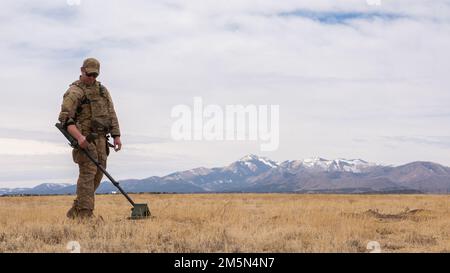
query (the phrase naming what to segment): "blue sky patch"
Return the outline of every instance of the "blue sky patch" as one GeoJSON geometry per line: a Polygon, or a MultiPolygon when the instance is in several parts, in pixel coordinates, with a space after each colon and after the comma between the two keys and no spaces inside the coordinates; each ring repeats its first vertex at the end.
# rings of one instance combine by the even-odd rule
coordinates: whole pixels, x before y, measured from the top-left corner
{"type": "Polygon", "coordinates": [[[380,12],[361,12],[339,11],[341,12],[332,11],[328,12],[324,11],[298,10],[294,10],[296,11],[278,13],[278,15],[284,17],[301,17],[306,18],[326,24],[344,24],[350,21],[355,20],[371,20],[378,19],[390,21],[406,17],[399,14],[380,12]]]}

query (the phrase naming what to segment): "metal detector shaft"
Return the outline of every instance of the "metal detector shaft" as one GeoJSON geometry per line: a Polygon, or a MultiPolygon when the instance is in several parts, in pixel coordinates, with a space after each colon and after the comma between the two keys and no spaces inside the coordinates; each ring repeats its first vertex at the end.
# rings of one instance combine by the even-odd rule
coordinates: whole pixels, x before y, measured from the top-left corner
{"type": "Polygon", "coordinates": [[[79,146],[78,143],[70,133],[66,130],[65,129],[61,123],[56,123],[55,125],[61,132],[69,141],[71,147],[80,149],[102,172],[106,175],[116,188],[118,188],[120,192],[124,195],[134,208],[135,204],[134,201],[130,198],[126,192],[120,187],[119,183],[115,181],[115,180],[98,161],[93,158],[89,153],[89,152],[79,146]]]}
{"type": "Polygon", "coordinates": [[[80,147],[79,149],[100,169],[109,179],[115,187],[119,189],[119,190],[127,199],[131,204],[133,206],[135,206],[135,203],[121,187],[118,182],[116,182],[114,178],[110,175],[102,165],[96,160],[84,149],[83,149],[80,147]]]}

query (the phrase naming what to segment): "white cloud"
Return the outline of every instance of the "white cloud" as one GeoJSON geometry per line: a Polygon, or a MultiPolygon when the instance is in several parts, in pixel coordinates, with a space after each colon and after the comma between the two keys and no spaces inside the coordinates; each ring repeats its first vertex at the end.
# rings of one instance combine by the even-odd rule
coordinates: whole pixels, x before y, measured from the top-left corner
{"type": "Polygon", "coordinates": [[[2,147],[0,152],[0,156],[9,155],[20,155],[24,156],[33,155],[54,155],[63,154],[67,153],[67,149],[61,144],[57,144],[49,142],[42,141],[28,140],[16,139],[0,138],[0,147],[2,147]]]}

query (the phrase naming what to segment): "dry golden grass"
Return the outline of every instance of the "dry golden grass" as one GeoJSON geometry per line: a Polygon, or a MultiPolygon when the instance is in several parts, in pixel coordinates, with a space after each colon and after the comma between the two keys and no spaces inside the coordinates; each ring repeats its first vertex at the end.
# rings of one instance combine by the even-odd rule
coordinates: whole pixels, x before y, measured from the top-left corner
{"type": "Polygon", "coordinates": [[[79,241],[82,252],[368,252],[367,243],[374,240],[380,243],[382,252],[450,252],[450,197],[426,195],[306,195],[284,194],[206,194],[184,195],[145,195],[131,195],[139,203],[148,202],[153,215],[153,219],[132,221],[126,219],[130,214],[130,207],[122,195],[96,196],[96,213],[103,216],[105,222],[93,221],[82,223],[66,219],[65,214],[74,196],[28,197],[0,197],[0,252],[68,252],[66,246],[69,241],[79,241]]]}

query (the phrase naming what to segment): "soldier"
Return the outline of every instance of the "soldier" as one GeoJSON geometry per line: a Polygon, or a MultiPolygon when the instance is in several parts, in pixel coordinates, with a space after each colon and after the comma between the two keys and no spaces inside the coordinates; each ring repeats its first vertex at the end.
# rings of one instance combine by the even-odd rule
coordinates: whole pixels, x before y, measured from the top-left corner
{"type": "MultiPolygon", "coordinates": [[[[110,134],[113,139],[114,143],[114,149],[117,153],[122,147],[119,125],[111,97],[106,87],[96,80],[100,72],[100,63],[95,58],[88,58],[83,63],[79,80],[72,83],[64,95],[60,113],[58,119],[72,136],[77,140],[80,147],[87,150],[105,169],[109,151],[108,138],[110,134]],[[89,135],[96,135],[95,141],[88,142],[86,138],[89,135]]],[[[67,213],[67,217],[72,219],[79,218],[90,218],[93,216],[95,191],[100,184],[103,174],[91,160],[83,153],[78,149],[73,149],[72,153],[73,161],[79,165],[79,175],[77,183],[77,195],[72,207],[67,213]]]]}

